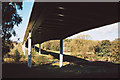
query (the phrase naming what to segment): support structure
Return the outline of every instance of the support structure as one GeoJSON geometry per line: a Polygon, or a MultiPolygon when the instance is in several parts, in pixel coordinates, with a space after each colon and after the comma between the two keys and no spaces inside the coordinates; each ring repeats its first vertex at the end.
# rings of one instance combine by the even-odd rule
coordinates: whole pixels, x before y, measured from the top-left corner
{"type": "Polygon", "coordinates": [[[63,63],[63,40],[61,38],[60,43],[60,58],[59,67],[62,67],[63,63]]]}
{"type": "Polygon", "coordinates": [[[39,55],[41,55],[41,44],[39,44],[39,55]]]}
{"type": "Polygon", "coordinates": [[[28,41],[28,67],[30,67],[30,69],[32,65],[31,60],[31,32],[29,32],[28,41]]]}
{"type": "Polygon", "coordinates": [[[22,49],[25,56],[25,42],[22,46],[22,49]]]}

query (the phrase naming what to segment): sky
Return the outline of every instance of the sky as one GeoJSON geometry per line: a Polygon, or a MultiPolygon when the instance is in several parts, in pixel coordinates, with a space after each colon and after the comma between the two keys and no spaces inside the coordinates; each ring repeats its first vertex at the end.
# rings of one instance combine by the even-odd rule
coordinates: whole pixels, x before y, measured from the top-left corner
{"type": "Polygon", "coordinates": [[[24,37],[25,32],[28,24],[31,12],[32,11],[33,3],[34,0],[24,0],[23,3],[23,10],[18,10],[18,14],[20,14],[20,16],[21,16],[23,21],[22,22],[22,23],[17,26],[14,26],[14,30],[15,30],[17,35],[15,37],[13,36],[12,35],[11,40],[16,41],[17,41],[18,38],[20,38],[20,41],[18,42],[22,42],[24,37]]]}
{"type": "MultiPolygon", "coordinates": [[[[81,32],[72,36],[71,36],[66,39],[69,39],[77,37],[78,35],[82,35],[82,34],[86,35],[90,35],[91,39],[92,40],[96,41],[97,40],[101,40],[99,41],[104,40],[108,40],[112,41],[117,38],[118,38],[118,24],[120,23],[113,23],[115,24],[105,25],[107,26],[102,26],[98,28],[96,28],[86,31],[81,32]]],[[[120,35],[120,32],[119,33],[120,35]]]]}
{"type": "MultiPolygon", "coordinates": [[[[100,40],[108,40],[112,41],[117,38],[118,38],[118,32],[120,35],[120,31],[118,31],[118,23],[113,23],[115,24],[105,25],[107,26],[102,26],[99,28],[92,29],[87,31],[81,32],[72,36],[68,37],[67,38],[67,39],[71,39],[77,37],[79,35],[83,35],[81,34],[88,35],[92,38],[90,39],[95,41],[98,40],[102,41],[100,40]]],[[[19,26],[20,27],[15,26],[15,28],[14,28],[16,32],[17,36],[13,37],[11,37],[11,40],[16,41],[17,41],[18,38],[20,38],[20,41],[18,42],[22,42],[24,37],[25,33],[29,20],[33,5],[33,1],[35,0],[25,0],[23,3],[23,10],[17,12],[22,16],[23,21],[22,22],[19,26]]]]}

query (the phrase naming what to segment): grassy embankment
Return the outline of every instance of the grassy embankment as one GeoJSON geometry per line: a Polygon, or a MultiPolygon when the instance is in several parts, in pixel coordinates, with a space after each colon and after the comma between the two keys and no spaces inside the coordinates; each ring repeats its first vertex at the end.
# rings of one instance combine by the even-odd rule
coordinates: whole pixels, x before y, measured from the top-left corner
{"type": "MultiPolygon", "coordinates": [[[[26,52],[25,56],[24,53],[23,53],[21,44],[16,44],[18,45],[14,44],[14,48],[9,50],[11,51],[10,52],[4,56],[4,62],[2,63],[14,63],[18,62],[23,63],[27,63],[28,57],[28,53],[27,55],[28,51],[26,47],[26,52]]],[[[59,66],[59,62],[56,62],[60,60],[59,59],[55,59],[53,56],[44,54],[39,55],[39,53],[35,50],[32,48],[32,62],[33,66],[36,66],[44,64],[48,64],[49,63],[51,65],[56,66],[54,65],[59,66]]],[[[63,62],[63,66],[64,66],[70,63],[68,62],[63,62]]],[[[58,51],[52,51],[58,53],[60,52],[58,51]]]]}

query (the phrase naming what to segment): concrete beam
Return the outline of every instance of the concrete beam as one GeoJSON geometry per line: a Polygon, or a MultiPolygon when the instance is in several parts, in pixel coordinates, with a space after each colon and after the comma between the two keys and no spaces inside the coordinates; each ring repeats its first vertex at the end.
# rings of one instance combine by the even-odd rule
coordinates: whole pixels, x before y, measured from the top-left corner
{"type": "Polygon", "coordinates": [[[62,67],[63,63],[63,40],[61,38],[60,43],[60,58],[59,67],[62,67]]]}

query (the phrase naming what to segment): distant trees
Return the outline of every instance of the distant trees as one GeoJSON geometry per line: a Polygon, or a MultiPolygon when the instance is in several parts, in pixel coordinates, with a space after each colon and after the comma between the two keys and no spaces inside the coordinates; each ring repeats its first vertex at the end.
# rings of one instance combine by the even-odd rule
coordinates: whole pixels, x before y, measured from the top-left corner
{"type": "Polygon", "coordinates": [[[60,41],[58,40],[52,40],[50,41],[46,41],[46,42],[42,44],[42,48],[47,50],[51,50],[58,51],[60,50],[60,41]]]}
{"type": "Polygon", "coordinates": [[[115,38],[115,40],[111,42],[108,40],[103,40],[95,47],[95,51],[96,55],[100,56],[101,57],[105,57],[106,59],[107,60],[111,62],[114,62],[119,61],[120,63],[120,50],[119,52],[120,43],[117,38],[116,40],[115,38]]]}
{"type": "Polygon", "coordinates": [[[93,51],[94,53],[94,50],[95,42],[91,40],[88,39],[92,38],[88,35],[80,35],[74,39],[70,42],[70,46],[72,55],[84,57],[82,58],[86,58],[87,56],[86,52],[91,52],[91,55],[93,51]]]}
{"type": "MultiPolygon", "coordinates": [[[[119,38],[114,40],[114,41],[105,40],[99,41],[94,41],[89,39],[92,38],[88,35],[80,35],[75,38],[73,39],[64,39],[63,42],[63,49],[65,46],[65,50],[63,50],[68,52],[69,50],[71,53],[71,55],[83,58],[84,59],[95,60],[114,62],[116,62],[120,63],[120,50],[119,52],[120,44],[120,40],[119,38]]],[[[58,40],[50,40],[52,41],[48,41],[44,43],[43,44],[43,49],[50,50],[59,51],[60,49],[60,41],[58,40]]]]}
{"type": "Polygon", "coordinates": [[[95,48],[96,55],[97,53],[98,55],[99,56],[103,56],[101,57],[106,56],[111,56],[109,55],[111,51],[110,52],[111,44],[109,40],[103,40],[100,42],[99,43],[95,48]]]}
{"type": "Polygon", "coordinates": [[[110,50],[111,52],[110,57],[112,62],[120,62],[120,43],[119,39],[120,41],[119,37],[118,39],[115,39],[115,40],[111,42],[111,46],[112,45],[110,50]]]}
{"type": "Polygon", "coordinates": [[[73,40],[71,39],[65,39],[62,41],[67,42],[69,42],[73,40]]]}

